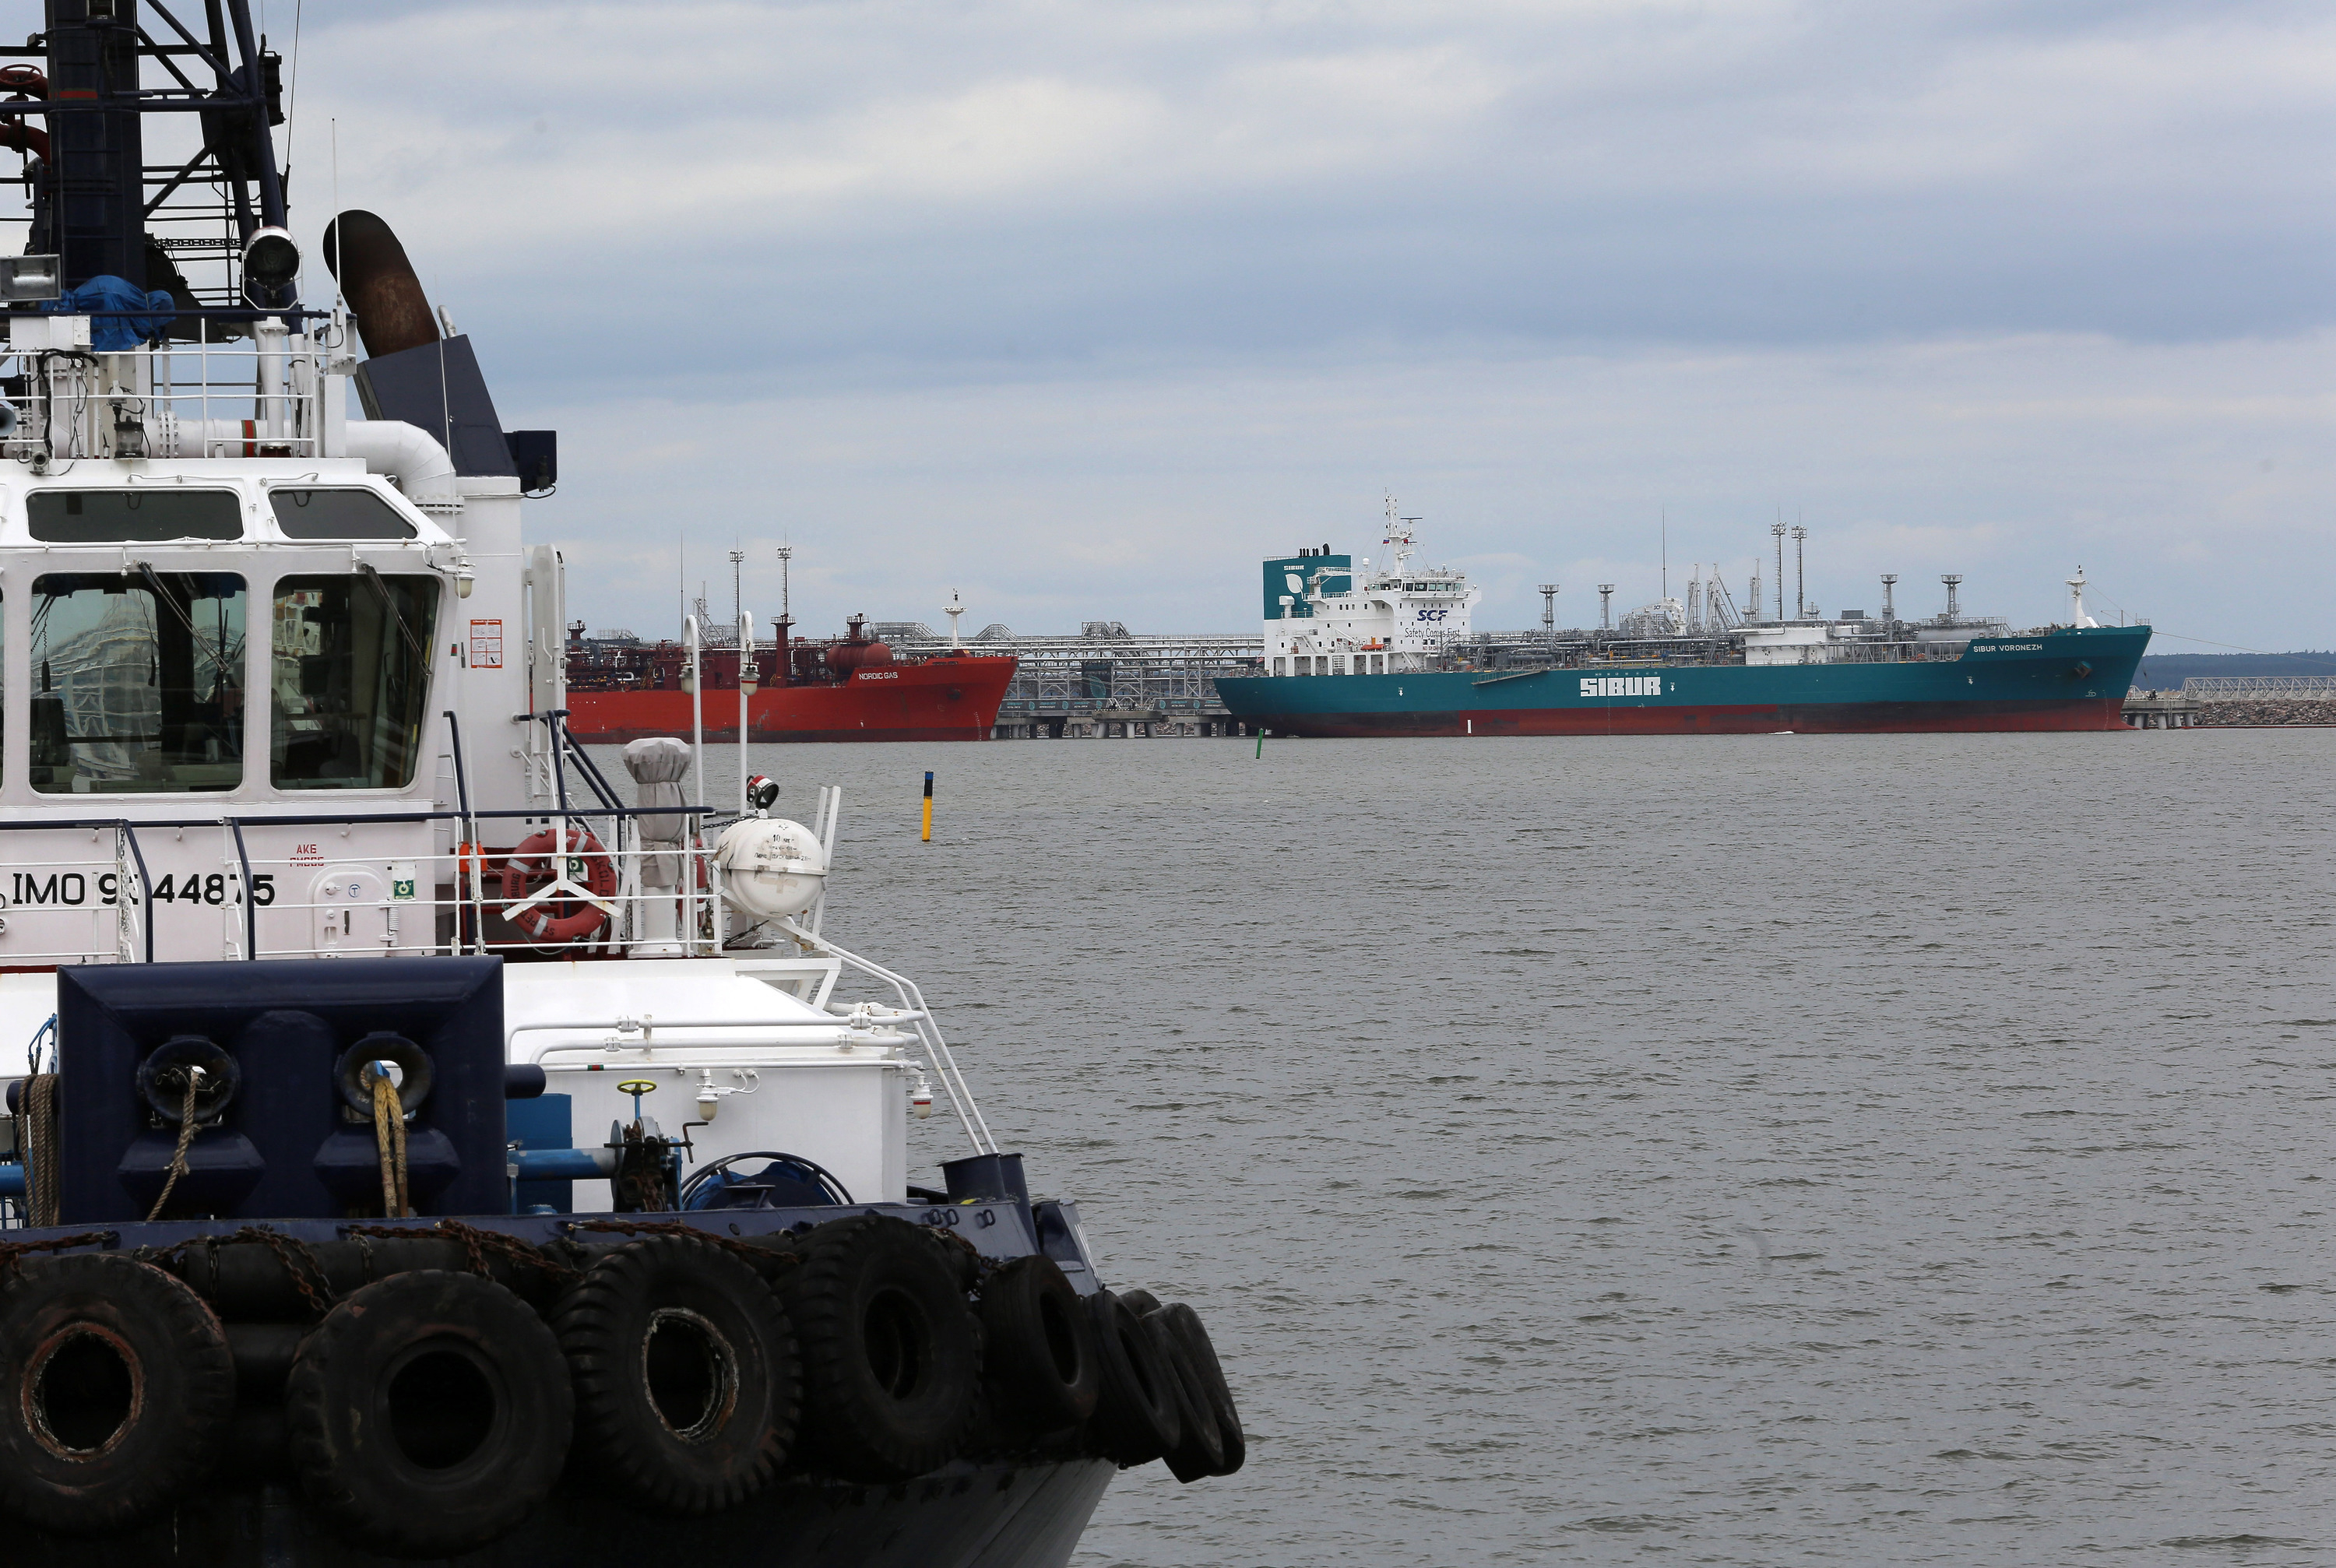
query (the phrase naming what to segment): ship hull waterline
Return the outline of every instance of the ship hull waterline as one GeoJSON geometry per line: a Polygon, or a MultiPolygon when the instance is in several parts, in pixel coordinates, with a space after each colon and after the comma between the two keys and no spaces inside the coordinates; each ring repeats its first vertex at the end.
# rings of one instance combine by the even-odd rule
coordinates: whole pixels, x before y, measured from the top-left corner
{"type": "MultiPolygon", "coordinates": [[[[657,1562],[679,1551],[723,1568],[1064,1568],[1117,1467],[1105,1459],[956,1463],[931,1475],[888,1485],[784,1478],[739,1507],[686,1521],[636,1511],[611,1501],[605,1487],[571,1480],[508,1536],[475,1551],[430,1560],[444,1568],[573,1568],[592,1563],[657,1562]]],[[[105,1539],[55,1535],[21,1525],[12,1529],[11,1559],[30,1568],[391,1568],[401,1560],[349,1544],[288,1485],[215,1485],[141,1529],[105,1539]]]]}
{"type": "Polygon", "coordinates": [[[1528,672],[1444,672],[1229,679],[1218,683],[1219,696],[1236,720],[1281,735],[1340,738],[1486,735],[1609,735],[2124,731],[2122,701],[2148,638],[2147,628],[2067,630],[1982,645],[1953,660],[1802,666],[1702,666],[1642,669],[1566,667],[1528,672]]]}

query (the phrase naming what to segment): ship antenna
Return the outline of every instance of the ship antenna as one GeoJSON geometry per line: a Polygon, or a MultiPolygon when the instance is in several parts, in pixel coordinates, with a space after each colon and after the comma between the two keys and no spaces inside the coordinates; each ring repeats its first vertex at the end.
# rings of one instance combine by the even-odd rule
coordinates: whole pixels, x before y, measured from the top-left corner
{"type": "Polygon", "coordinates": [[[1667,504],[1660,511],[1660,573],[1661,597],[1668,600],[1667,504]]]}
{"type": "MultiPolygon", "coordinates": [[[[328,120],[330,130],[330,160],[335,231],[336,254],[340,231],[337,226],[341,209],[337,177],[337,118],[334,117],[328,120]]],[[[335,271],[335,299],[336,307],[346,304],[336,268],[335,271]]]]}

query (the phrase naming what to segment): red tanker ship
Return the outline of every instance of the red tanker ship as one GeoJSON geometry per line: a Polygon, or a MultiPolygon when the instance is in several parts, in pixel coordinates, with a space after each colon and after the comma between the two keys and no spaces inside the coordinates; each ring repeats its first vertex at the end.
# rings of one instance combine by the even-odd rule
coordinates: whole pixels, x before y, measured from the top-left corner
{"type": "MultiPolygon", "coordinates": [[[[986,740],[1018,662],[1012,657],[955,651],[919,659],[898,658],[888,645],[867,636],[864,617],[852,617],[846,638],[822,641],[790,636],[791,625],[781,619],[776,644],[754,650],[749,666],[748,734],[754,742],[986,740]]],[[[647,736],[691,735],[695,704],[687,687],[688,650],[679,642],[646,643],[629,637],[587,638],[580,621],[569,627],[567,681],[569,731],[581,742],[619,744],[647,736]]],[[[735,736],[741,659],[735,647],[706,647],[700,651],[704,726],[708,736],[735,736]]]]}

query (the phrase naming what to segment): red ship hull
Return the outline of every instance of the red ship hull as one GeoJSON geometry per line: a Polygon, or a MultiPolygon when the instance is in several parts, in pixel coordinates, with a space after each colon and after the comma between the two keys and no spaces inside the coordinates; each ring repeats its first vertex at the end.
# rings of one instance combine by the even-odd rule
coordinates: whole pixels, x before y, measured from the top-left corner
{"type": "MultiPolygon", "coordinates": [[[[1017,661],[1011,657],[965,657],[861,669],[834,683],[759,689],[747,696],[749,740],[757,743],[836,741],[951,741],[988,739],[1017,661]]],[[[693,695],[676,689],[571,689],[568,696],[569,730],[579,742],[618,745],[647,736],[690,736],[693,726],[693,695]]],[[[703,693],[703,722],[706,735],[735,738],[739,695],[734,687],[703,693]]]]}

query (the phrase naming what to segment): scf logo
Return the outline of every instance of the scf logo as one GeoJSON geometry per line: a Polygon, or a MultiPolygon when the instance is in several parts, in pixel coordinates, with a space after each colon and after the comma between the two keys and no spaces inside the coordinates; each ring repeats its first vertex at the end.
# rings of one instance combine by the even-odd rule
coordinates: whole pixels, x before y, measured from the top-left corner
{"type": "Polygon", "coordinates": [[[1448,608],[1436,608],[1435,609],[1421,609],[1416,611],[1416,620],[1423,622],[1442,622],[1450,613],[1448,608]]]}

